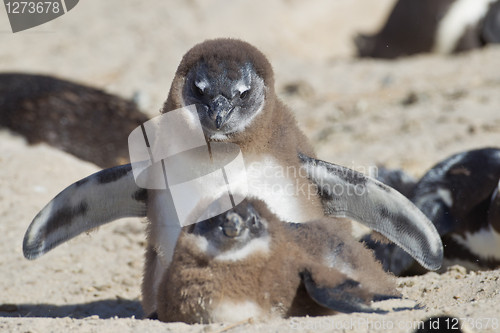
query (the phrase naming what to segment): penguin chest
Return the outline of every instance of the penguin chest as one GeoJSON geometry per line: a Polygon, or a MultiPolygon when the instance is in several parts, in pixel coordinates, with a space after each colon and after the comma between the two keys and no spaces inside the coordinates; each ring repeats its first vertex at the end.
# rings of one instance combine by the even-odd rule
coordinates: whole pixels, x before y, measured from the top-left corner
{"type": "Polygon", "coordinates": [[[304,222],[320,218],[324,215],[322,205],[319,198],[316,186],[307,179],[307,172],[301,165],[284,165],[271,155],[262,155],[260,156],[245,156],[245,162],[248,184],[248,195],[262,200],[266,202],[271,211],[275,214],[282,220],[292,222],[304,222]]]}
{"type": "Polygon", "coordinates": [[[251,318],[262,318],[267,316],[271,306],[262,296],[260,278],[265,270],[268,254],[260,250],[254,251],[247,255],[232,256],[222,255],[214,255],[200,243],[200,237],[182,234],[178,242],[172,262],[165,274],[159,287],[158,300],[158,318],[163,321],[182,321],[188,323],[235,322],[251,318]]]}
{"type": "Polygon", "coordinates": [[[222,301],[216,305],[210,315],[211,322],[240,322],[247,319],[254,318],[261,318],[268,315],[268,311],[267,311],[254,301],[250,300],[242,300],[238,301],[232,300],[228,300],[226,301],[222,301]]]}
{"type": "Polygon", "coordinates": [[[190,267],[179,267],[168,276],[160,288],[159,311],[159,319],[165,321],[181,321],[191,323],[236,322],[251,318],[263,318],[268,315],[270,307],[260,301],[260,291],[257,285],[251,281],[257,274],[241,274],[234,264],[225,268],[216,269],[213,265],[208,266],[190,267]]]}
{"type": "MultiPolygon", "coordinates": [[[[477,269],[475,265],[485,266],[493,268],[498,267],[500,260],[500,234],[490,225],[473,233],[471,232],[466,232],[462,234],[452,234],[450,239],[462,246],[469,255],[467,257],[471,260],[473,265],[463,264],[467,267],[471,267],[477,269]]],[[[458,255],[454,253],[446,253],[447,256],[452,258],[458,255]]]]}

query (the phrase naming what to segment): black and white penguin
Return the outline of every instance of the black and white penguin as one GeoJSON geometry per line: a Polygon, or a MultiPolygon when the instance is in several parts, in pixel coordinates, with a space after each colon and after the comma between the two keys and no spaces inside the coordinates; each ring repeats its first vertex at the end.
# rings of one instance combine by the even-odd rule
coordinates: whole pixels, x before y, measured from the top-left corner
{"type": "Polygon", "coordinates": [[[499,197],[498,192],[500,177],[500,149],[494,148],[484,148],[456,154],[435,165],[417,183],[413,192],[411,199],[434,223],[442,238],[445,258],[462,264],[470,268],[494,268],[500,266],[500,220],[498,212],[499,197]]]}
{"type": "Polygon", "coordinates": [[[487,44],[500,42],[500,0],[398,0],[388,18],[385,24],[379,32],[371,36],[360,34],[355,39],[358,56],[363,57],[386,58],[395,58],[419,53],[430,52],[448,54],[481,47],[487,44]]]}
{"type": "MultiPolygon", "coordinates": [[[[455,154],[440,162],[427,171],[421,179],[412,186],[407,195],[416,206],[433,222],[442,238],[445,259],[443,265],[460,264],[470,269],[488,269],[500,267],[500,198],[499,194],[500,180],[500,148],[482,148],[455,154]]],[[[375,250],[377,258],[382,261],[385,269],[397,274],[423,272],[410,256],[392,245],[377,243],[368,235],[364,240],[370,248],[375,250]]],[[[384,172],[379,180],[387,182],[396,188],[402,185],[398,180],[407,178],[401,177],[402,171],[397,169],[393,172],[384,172]]],[[[405,181],[404,186],[409,186],[405,181]]]]}

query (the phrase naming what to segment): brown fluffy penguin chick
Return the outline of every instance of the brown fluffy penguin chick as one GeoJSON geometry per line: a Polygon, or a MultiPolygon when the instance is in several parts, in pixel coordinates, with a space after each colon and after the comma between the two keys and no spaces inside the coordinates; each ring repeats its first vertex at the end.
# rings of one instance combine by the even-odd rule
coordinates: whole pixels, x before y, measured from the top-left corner
{"type": "MultiPolygon", "coordinates": [[[[249,197],[257,198],[265,202],[278,219],[289,222],[303,222],[321,219],[325,216],[352,218],[391,239],[425,266],[434,269],[439,267],[442,257],[442,245],[438,234],[430,221],[401,194],[366,176],[340,166],[317,160],[314,151],[297,124],[292,112],[280,101],[275,92],[272,66],[264,55],[253,46],[243,41],[231,39],[214,39],[198,44],[188,51],[179,65],[162,112],[166,113],[182,107],[194,105],[207,142],[224,142],[236,144],[240,147],[245,164],[249,197]],[[355,192],[360,195],[350,195],[355,192]]],[[[149,221],[145,271],[142,287],[144,312],[149,314],[157,310],[155,302],[161,277],[170,264],[181,227],[176,222],[175,209],[168,191],[148,191],[147,214],[149,221]]]]}
{"type": "MultiPolygon", "coordinates": [[[[301,222],[318,218],[324,215],[321,200],[302,170],[302,162],[299,158],[299,152],[315,158],[313,149],[305,136],[299,128],[292,113],[278,98],[274,89],[274,73],[271,65],[265,56],[258,49],[246,42],[234,39],[215,39],[205,41],[196,45],[185,54],[178,67],[162,112],[166,113],[195,103],[197,111],[207,142],[228,142],[237,144],[241,149],[247,170],[248,183],[252,185],[250,189],[252,195],[265,201],[273,212],[282,219],[294,222],[301,222]],[[297,195],[290,195],[281,191],[263,191],[264,188],[281,188],[306,188],[305,192],[296,191],[297,195]],[[283,177],[271,177],[261,174],[267,170],[292,170],[283,177]]],[[[148,217],[151,222],[148,231],[148,243],[144,278],[142,287],[144,311],[148,314],[156,310],[154,302],[159,279],[169,265],[180,229],[174,222],[165,221],[174,207],[168,204],[164,192],[151,190],[148,194],[148,217]]]]}
{"type": "Polygon", "coordinates": [[[277,316],[281,317],[332,314],[336,312],[384,312],[369,305],[371,300],[397,297],[393,278],[382,270],[381,265],[373,259],[373,254],[350,236],[350,226],[339,220],[328,223],[317,221],[301,224],[284,223],[275,217],[262,201],[246,200],[234,209],[209,220],[199,223],[180,235],[171,265],[163,276],[157,297],[158,319],[169,322],[178,321],[189,323],[206,323],[224,321],[240,321],[251,317],[261,319],[277,316]]]}
{"type": "Polygon", "coordinates": [[[249,43],[234,39],[213,39],[196,45],[185,54],[179,65],[166,101],[162,113],[168,112],[195,103],[208,141],[223,141],[237,143],[244,152],[261,154],[268,153],[281,161],[299,166],[298,151],[311,157],[315,156],[312,146],[299,128],[292,113],[276,95],[274,87],[274,73],[271,65],[263,53],[249,43]],[[224,109],[230,106],[234,107],[229,113],[224,109]]]}
{"type": "Polygon", "coordinates": [[[249,184],[255,184],[256,192],[252,194],[270,204],[270,209],[280,217],[292,222],[301,222],[324,216],[323,208],[315,188],[309,193],[298,192],[293,198],[283,193],[266,193],[259,185],[266,181],[275,186],[277,178],[268,179],[260,173],[263,169],[287,170],[287,174],[280,176],[280,181],[298,187],[311,184],[304,172],[300,173],[304,163],[299,159],[299,153],[312,157],[317,156],[305,135],[299,128],[292,112],[276,95],[274,85],[274,73],[271,65],[264,54],[255,47],[243,41],[234,39],[213,39],[196,45],[185,54],[178,68],[162,112],[164,113],[192,104],[196,105],[198,115],[207,141],[228,142],[237,144],[242,151],[249,178],[249,184]],[[276,203],[280,198],[291,204],[276,203]],[[258,164],[258,168],[251,167],[258,164]]]}

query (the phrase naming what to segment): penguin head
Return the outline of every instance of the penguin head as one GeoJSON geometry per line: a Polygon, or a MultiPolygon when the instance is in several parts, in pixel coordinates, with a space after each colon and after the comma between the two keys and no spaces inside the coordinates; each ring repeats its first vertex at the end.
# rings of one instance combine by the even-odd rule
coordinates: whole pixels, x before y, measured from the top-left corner
{"type": "Polygon", "coordinates": [[[232,134],[243,130],[252,120],[263,109],[265,97],[265,86],[262,78],[258,75],[250,62],[244,62],[237,68],[231,68],[232,63],[225,61],[211,65],[203,60],[188,73],[187,79],[183,91],[183,98],[187,105],[195,104],[202,125],[207,136],[216,138],[232,134]]]}
{"type": "Polygon", "coordinates": [[[243,41],[232,39],[217,39],[206,41],[193,47],[183,58],[177,71],[173,86],[176,86],[175,81],[181,79],[176,89],[169,94],[169,99],[177,99],[177,103],[174,103],[168,107],[178,107],[192,105],[196,105],[198,116],[207,138],[216,141],[226,141],[232,136],[242,132],[251,125],[264,108],[267,97],[273,90],[273,72],[270,64],[264,55],[253,46],[243,41]]]}
{"type": "Polygon", "coordinates": [[[262,219],[258,212],[251,203],[244,201],[233,209],[210,219],[194,224],[190,233],[204,238],[207,242],[209,251],[218,255],[225,253],[234,252],[242,249],[251,245],[253,240],[261,240],[268,236],[268,226],[266,221],[262,219]]]}

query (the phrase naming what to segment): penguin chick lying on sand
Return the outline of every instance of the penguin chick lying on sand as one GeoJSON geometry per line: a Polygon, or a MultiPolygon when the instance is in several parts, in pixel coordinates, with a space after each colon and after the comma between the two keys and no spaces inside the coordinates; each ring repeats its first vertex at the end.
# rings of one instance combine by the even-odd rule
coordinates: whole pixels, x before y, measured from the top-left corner
{"type": "Polygon", "coordinates": [[[299,224],[282,222],[270,212],[262,201],[246,199],[233,209],[216,217],[196,224],[180,235],[171,264],[162,278],[157,296],[158,318],[163,321],[181,321],[189,323],[206,323],[224,321],[238,321],[253,317],[259,319],[277,316],[281,317],[332,314],[336,312],[358,312],[381,313],[386,312],[371,306],[369,302],[397,297],[394,278],[383,271],[380,264],[375,261],[372,253],[351,236],[349,221],[315,221],[299,224]]]}
{"type": "MultiPolygon", "coordinates": [[[[403,192],[434,224],[442,238],[446,265],[459,264],[471,269],[484,269],[500,267],[500,148],[482,148],[455,154],[438,163],[428,170],[422,178],[413,184],[408,179],[401,170],[386,171],[378,179],[396,188],[412,188],[403,192]]],[[[413,272],[423,271],[410,256],[391,244],[377,244],[367,237],[368,246],[375,250],[377,258],[382,261],[384,268],[396,274],[407,273],[411,267],[413,272]]]]}

